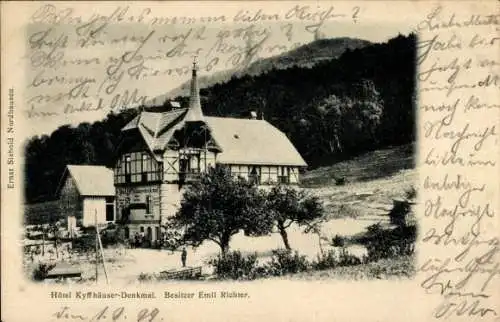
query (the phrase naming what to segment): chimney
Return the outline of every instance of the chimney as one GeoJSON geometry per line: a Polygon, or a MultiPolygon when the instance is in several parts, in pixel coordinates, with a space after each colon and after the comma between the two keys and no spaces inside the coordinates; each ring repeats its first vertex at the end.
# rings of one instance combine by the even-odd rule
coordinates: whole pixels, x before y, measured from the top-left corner
{"type": "Polygon", "coordinates": [[[191,85],[190,92],[190,98],[188,111],[185,117],[185,122],[203,122],[204,120],[203,113],[201,107],[197,77],[196,57],[194,57],[192,73],[191,85]]]}
{"type": "Polygon", "coordinates": [[[254,120],[258,119],[257,118],[257,112],[255,111],[250,111],[250,118],[254,120]]]}

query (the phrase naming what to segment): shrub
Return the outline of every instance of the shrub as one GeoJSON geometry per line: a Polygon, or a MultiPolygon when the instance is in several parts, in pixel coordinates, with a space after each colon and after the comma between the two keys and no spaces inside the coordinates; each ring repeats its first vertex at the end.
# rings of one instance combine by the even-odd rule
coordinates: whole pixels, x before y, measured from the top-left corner
{"type": "Polygon", "coordinates": [[[410,188],[405,191],[405,197],[406,199],[411,200],[415,199],[417,196],[417,192],[414,186],[411,186],[410,188]]]}
{"type": "Polygon", "coordinates": [[[414,254],[416,237],[416,226],[403,226],[392,229],[387,229],[385,230],[379,227],[372,227],[370,226],[364,242],[367,248],[368,256],[368,261],[374,261],[385,258],[392,258],[400,256],[409,256],[414,254]]]}
{"type": "Polygon", "coordinates": [[[317,260],[312,263],[313,269],[318,270],[322,270],[334,268],[339,267],[360,265],[364,261],[354,255],[350,254],[344,246],[338,253],[334,250],[330,250],[326,253],[319,255],[318,256],[317,260]]]}
{"type": "Polygon", "coordinates": [[[32,279],[35,281],[41,281],[45,279],[49,271],[55,267],[55,264],[47,263],[39,263],[35,268],[33,272],[32,279]]]}
{"type": "Polygon", "coordinates": [[[120,233],[118,229],[106,229],[102,231],[100,236],[103,247],[106,247],[124,243],[124,239],[120,235],[120,233]]]}
{"type": "Polygon", "coordinates": [[[343,247],[341,250],[339,255],[338,266],[351,266],[358,265],[362,263],[361,259],[349,253],[346,248],[343,247]]]}
{"type": "Polygon", "coordinates": [[[312,265],[313,269],[318,270],[322,270],[336,267],[338,266],[338,262],[337,258],[336,253],[334,250],[330,250],[326,253],[322,253],[321,255],[318,255],[317,261],[313,261],[312,265]]]}
{"type": "Polygon", "coordinates": [[[228,252],[225,256],[219,256],[210,260],[209,259],[209,264],[213,266],[215,270],[214,271],[218,278],[225,279],[232,279],[236,280],[245,279],[253,279],[256,277],[257,259],[257,255],[253,254],[246,256],[242,255],[239,251],[228,252]]]}
{"type": "Polygon", "coordinates": [[[148,282],[154,280],[155,278],[154,274],[150,274],[142,272],[141,272],[138,277],[138,281],[143,282],[148,282]]]}
{"type": "Polygon", "coordinates": [[[335,235],[332,239],[331,245],[334,247],[341,247],[345,246],[345,239],[344,237],[339,235],[335,235]]]}
{"type": "Polygon", "coordinates": [[[273,255],[270,263],[266,266],[269,275],[279,276],[287,274],[292,274],[309,270],[311,268],[311,264],[307,261],[306,256],[300,255],[296,250],[294,253],[290,250],[282,249],[272,251],[273,255]]]}
{"type": "Polygon", "coordinates": [[[95,250],[95,237],[96,237],[95,233],[93,234],[86,234],[76,238],[72,240],[72,248],[73,250],[86,252],[95,250]]]}
{"type": "Polygon", "coordinates": [[[344,177],[336,177],[335,179],[334,177],[335,183],[338,186],[342,186],[346,184],[347,182],[346,178],[344,177]]]}

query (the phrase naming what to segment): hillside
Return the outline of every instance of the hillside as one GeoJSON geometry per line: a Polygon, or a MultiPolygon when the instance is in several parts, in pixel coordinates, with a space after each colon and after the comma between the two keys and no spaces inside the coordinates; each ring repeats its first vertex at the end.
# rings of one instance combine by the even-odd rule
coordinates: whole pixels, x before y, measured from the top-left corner
{"type": "MultiPolygon", "coordinates": [[[[311,169],[351,158],[366,152],[391,146],[403,145],[415,141],[415,114],[416,34],[400,35],[384,43],[369,45],[359,49],[346,51],[337,59],[322,60],[310,68],[294,66],[286,69],[273,69],[257,76],[247,75],[239,78],[234,77],[225,83],[211,86],[200,91],[203,113],[208,116],[248,118],[250,111],[256,111],[259,115],[287,135],[311,169]]],[[[67,164],[82,164],[114,166],[116,148],[121,138],[121,128],[137,114],[137,109],[128,109],[117,114],[110,113],[104,120],[92,123],[82,123],[77,126],[63,125],[49,135],[31,138],[26,142],[24,167],[25,191],[24,197],[28,203],[42,202],[52,199],[62,173],[67,164]]],[[[323,57],[330,47],[319,40],[316,45],[298,49],[294,62],[300,62],[301,57],[323,57]],[[307,54],[307,48],[314,50],[316,54],[307,54]]],[[[164,112],[173,108],[170,104],[162,104],[149,108],[164,112]]],[[[184,108],[187,104],[188,97],[180,97],[179,101],[184,108]]],[[[309,183],[313,185],[317,179],[310,178],[309,183]]],[[[381,162],[377,167],[388,166],[381,162]]],[[[365,169],[365,173],[370,173],[371,169],[365,169]]],[[[338,168],[333,173],[340,173],[338,168]]]]}
{"type": "Polygon", "coordinates": [[[312,67],[318,63],[327,60],[335,59],[339,57],[348,50],[353,50],[358,48],[362,48],[371,44],[369,41],[358,39],[343,37],[344,38],[321,39],[299,47],[293,50],[277,56],[259,60],[251,64],[240,76],[247,75],[245,74],[256,76],[274,69],[286,69],[294,66],[302,68],[308,68],[312,67]]]}
{"type": "MultiPolygon", "coordinates": [[[[359,219],[351,222],[353,226],[356,221],[359,225],[362,221],[387,222],[388,214],[392,207],[393,199],[404,198],[407,192],[416,187],[417,173],[414,167],[415,157],[414,146],[410,144],[368,152],[352,159],[340,162],[330,166],[321,167],[307,172],[301,178],[302,186],[321,199],[328,213],[331,218],[346,218],[359,219]],[[348,181],[344,186],[335,184],[337,178],[344,178],[348,181]]],[[[332,230],[338,230],[338,227],[332,227],[332,230]]]]}
{"type": "Polygon", "coordinates": [[[413,168],[415,160],[413,143],[369,152],[348,160],[336,163],[330,166],[319,167],[304,174],[301,181],[304,186],[309,187],[318,187],[330,185],[335,185],[336,179],[345,178],[348,183],[352,183],[373,180],[388,177],[400,171],[413,168]]]}
{"type": "MultiPolygon", "coordinates": [[[[369,41],[353,38],[341,37],[343,38],[320,39],[299,47],[293,50],[271,57],[257,60],[244,69],[240,70],[231,69],[217,72],[211,75],[205,76],[201,75],[198,80],[200,88],[206,88],[218,84],[227,82],[233,77],[242,77],[247,75],[256,76],[260,75],[274,69],[281,70],[296,66],[302,68],[310,68],[320,62],[338,58],[347,50],[352,50],[364,47],[371,44],[369,41]]],[[[190,81],[186,81],[185,83],[163,95],[154,98],[145,104],[148,107],[162,104],[168,99],[172,99],[179,96],[184,96],[189,95],[190,81]]]]}

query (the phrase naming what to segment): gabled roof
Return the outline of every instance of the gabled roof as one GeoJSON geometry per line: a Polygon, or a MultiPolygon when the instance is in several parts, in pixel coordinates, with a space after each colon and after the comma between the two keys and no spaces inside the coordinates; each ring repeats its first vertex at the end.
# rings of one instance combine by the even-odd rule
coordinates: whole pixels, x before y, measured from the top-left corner
{"type": "MultiPolygon", "coordinates": [[[[216,143],[223,150],[217,157],[218,162],[228,164],[250,164],[273,165],[305,166],[307,165],[285,134],[265,120],[215,117],[205,117],[203,117],[216,143]]],[[[152,152],[157,155],[165,150],[175,131],[183,126],[186,108],[173,111],[161,113],[142,112],[138,117],[127,124],[123,130],[137,128],[152,152]]]]}
{"type": "Polygon", "coordinates": [[[217,162],[229,164],[250,164],[273,165],[307,166],[305,162],[285,134],[264,120],[255,120],[231,118],[209,117],[204,116],[201,107],[197,77],[196,60],[193,63],[189,109],[179,109],[168,112],[160,113],[143,112],[121,130],[138,129],[147,145],[157,160],[161,161],[160,153],[164,151],[176,130],[191,124],[206,124],[213,140],[213,144],[221,151],[217,162]]]}
{"type": "Polygon", "coordinates": [[[227,164],[250,164],[273,165],[308,166],[285,134],[265,120],[261,120],[215,117],[204,117],[207,122],[223,152],[217,156],[217,162],[227,164]]]}
{"type": "Polygon", "coordinates": [[[115,191],[113,174],[113,170],[107,168],[103,166],[81,165],[68,165],[63,175],[60,186],[58,189],[58,193],[59,193],[65,178],[67,178],[68,175],[72,177],[81,196],[115,196],[115,191]]]}
{"type": "Polygon", "coordinates": [[[121,131],[126,131],[134,129],[137,129],[140,133],[153,155],[158,156],[156,152],[160,152],[164,150],[168,142],[172,136],[175,129],[182,126],[182,118],[186,113],[187,109],[177,109],[167,112],[159,113],[147,112],[143,112],[137,116],[124,127],[121,131]]]}

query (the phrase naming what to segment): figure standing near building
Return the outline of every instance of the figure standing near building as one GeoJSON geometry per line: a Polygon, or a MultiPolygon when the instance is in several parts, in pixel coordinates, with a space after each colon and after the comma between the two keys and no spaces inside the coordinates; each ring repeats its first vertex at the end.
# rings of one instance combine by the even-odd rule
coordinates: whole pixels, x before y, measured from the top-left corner
{"type": "Polygon", "coordinates": [[[185,247],[184,246],[181,254],[182,267],[186,267],[187,251],[185,247]]]}

